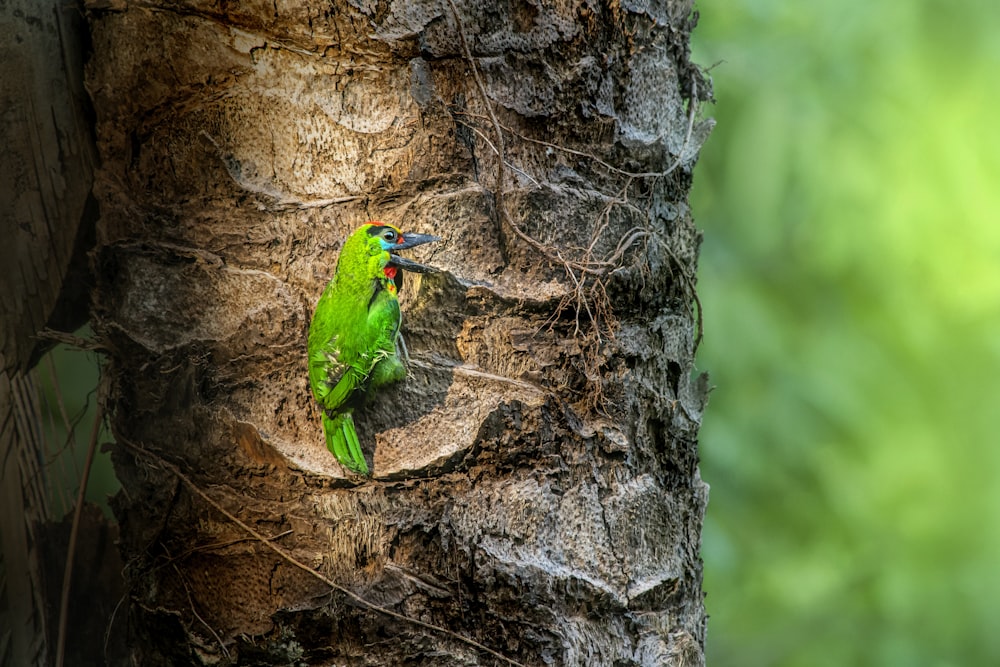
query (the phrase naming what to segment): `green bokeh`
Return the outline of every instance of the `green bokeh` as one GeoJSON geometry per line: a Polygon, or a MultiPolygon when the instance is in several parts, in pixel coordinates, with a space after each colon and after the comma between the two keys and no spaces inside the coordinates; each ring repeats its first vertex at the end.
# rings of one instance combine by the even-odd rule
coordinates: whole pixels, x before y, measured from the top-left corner
{"type": "Polygon", "coordinates": [[[702,430],[702,475],[713,488],[703,538],[709,667],[890,665],[929,666],[1000,665],[1000,382],[1000,4],[970,0],[951,2],[702,0],[693,58],[712,69],[717,105],[708,111],[718,122],[696,169],[692,206],[705,233],[699,282],[707,326],[698,366],[711,372],[715,388],[702,430]]]}

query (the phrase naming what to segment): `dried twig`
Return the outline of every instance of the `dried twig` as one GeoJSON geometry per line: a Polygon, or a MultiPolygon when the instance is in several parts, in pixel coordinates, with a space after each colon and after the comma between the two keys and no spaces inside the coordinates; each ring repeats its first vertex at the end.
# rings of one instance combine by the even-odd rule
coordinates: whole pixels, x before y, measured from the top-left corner
{"type": "Polygon", "coordinates": [[[335,582],[315,569],[297,559],[282,548],[273,543],[273,538],[268,538],[228,511],[204,492],[175,465],[165,460],[156,454],[138,445],[119,438],[118,442],[143,457],[170,472],[194,493],[217,511],[287,562],[314,577],[331,588],[343,594],[361,606],[371,611],[412,624],[449,637],[483,652],[487,653],[516,667],[527,667],[522,664],[474,640],[443,627],[396,612],[369,601],[347,588],[335,582]]]}
{"type": "MultiPolygon", "coordinates": [[[[478,136],[500,157],[501,155],[500,151],[488,137],[478,128],[472,125],[462,124],[473,131],[478,136]]],[[[534,178],[524,171],[509,162],[503,161],[506,167],[520,174],[533,183],[536,187],[540,187],[539,182],[534,178]]]]}
{"type": "MultiPolygon", "coordinates": [[[[594,250],[601,236],[610,223],[611,207],[616,203],[628,205],[627,191],[633,179],[657,179],[670,175],[683,163],[689,148],[698,107],[697,80],[691,79],[688,100],[687,126],[684,139],[675,159],[665,170],[656,172],[633,172],[619,168],[594,155],[546,141],[525,136],[500,123],[475,60],[454,0],[448,0],[465,57],[473,74],[480,97],[495,135],[495,141],[491,141],[474,125],[465,123],[497,156],[498,168],[494,195],[500,222],[508,227],[514,234],[547,259],[562,267],[573,284],[573,295],[561,300],[551,321],[555,320],[567,305],[575,303],[574,336],[580,335],[580,316],[584,311],[592,323],[595,343],[602,343],[603,321],[614,315],[606,291],[604,281],[609,274],[619,268],[625,254],[637,241],[652,236],[648,224],[650,213],[646,212],[647,228],[634,227],[622,235],[611,254],[603,258],[594,258],[594,250]],[[504,179],[505,168],[517,169],[509,165],[504,154],[504,131],[522,140],[562,152],[586,158],[611,172],[628,179],[618,196],[610,200],[599,216],[588,248],[578,248],[579,257],[566,257],[558,248],[545,244],[524,231],[514,220],[506,207],[504,179]]],[[[696,349],[702,337],[702,323],[701,306],[690,271],[670,252],[671,257],[677,264],[695,303],[697,324],[696,349]]],[[[453,113],[473,118],[487,118],[478,114],[457,111],[453,113]]],[[[610,335],[613,330],[613,323],[606,328],[610,335]]],[[[597,364],[596,349],[592,361],[597,364]]]]}
{"type": "Polygon", "coordinates": [[[693,351],[696,353],[703,337],[703,312],[701,303],[694,282],[694,278],[669,246],[665,245],[665,249],[670,256],[681,271],[681,275],[692,296],[696,310],[696,335],[693,344],[693,351]]]}
{"type": "Polygon", "coordinates": [[[106,349],[101,342],[95,339],[90,339],[79,337],[69,333],[55,330],[48,328],[44,328],[33,337],[40,340],[48,340],[62,343],[68,346],[82,350],[93,351],[103,351],[106,349]]]}
{"type": "Polygon", "coordinates": [[[224,655],[229,658],[230,654],[223,642],[221,638],[213,627],[204,620],[198,612],[195,605],[194,600],[187,582],[176,564],[172,564],[173,569],[177,574],[186,594],[190,607],[192,613],[197,620],[209,631],[220,647],[224,655]]]}
{"type": "MultiPolygon", "coordinates": [[[[507,126],[495,123],[504,131],[524,141],[549,148],[561,152],[585,158],[616,174],[630,178],[655,178],[668,176],[679,167],[690,144],[697,110],[697,82],[692,79],[686,132],[684,141],[675,161],[665,170],[657,172],[633,172],[619,168],[590,153],[566,147],[555,143],[526,136],[507,126]]],[[[469,112],[456,111],[452,113],[473,117],[483,117],[469,112]]]]}
{"type": "MultiPolygon", "coordinates": [[[[196,546],[188,549],[175,556],[169,557],[169,563],[172,564],[183,559],[195,553],[205,552],[223,548],[245,542],[256,541],[254,537],[240,538],[196,546]]],[[[269,541],[279,539],[294,533],[289,529],[271,537],[265,538],[269,541]]]]}
{"type": "Polygon", "coordinates": [[[504,150],[503,135],[499,121],[490,102],[486,88],[472,54],[458,10],[453,0],[448,0],[454,18],[456,22],[457,30],[465,55],[471,69],[484,105],[493,124],[497,140],[495,148],[499,157],[499,164],[497,180],[497,190],[498,204],[502,204],[501,199],[504,189],[503,183],[504,169],[504,150]]]}
{"type": "Polygon", "coordinates": [[[505,164],[503,130],[490,101],[489,96],[470,48],[460,16],[453,0],[448,0],[457,28],[458,33],[466,58],[473,73],[482,102],[489,115],[496,137],[496,144],[491,146],[498,155],[498,167],[495,197],[500,218],[523,240],[549,259],[577,270],[588,272],[588,267],[575,262],[569,262],[559,257],[550,247],[543,244],[524,232],[513,220],[507,211],[504,199],[505,189],[504,184],[505,164]]]}
{"type": "Polygon", "coordinates": [[[96,412],[90,436],[85,462],[80,478],[78,494],[72,522],[61,593],[56,650],[55,667],[63,667],[65,654],[66,633],[68,617],[69,598],[76,545],[87,486],[95,452],[100,428],[103,418],[102,404],[98,400],[96,412]]]}

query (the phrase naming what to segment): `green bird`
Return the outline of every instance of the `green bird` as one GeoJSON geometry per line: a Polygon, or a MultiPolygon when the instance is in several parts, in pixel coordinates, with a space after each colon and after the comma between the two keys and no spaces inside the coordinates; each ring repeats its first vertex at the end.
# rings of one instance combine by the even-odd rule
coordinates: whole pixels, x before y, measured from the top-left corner
{"type": "Polygon", "coordinates": [[[348,237],[341,250],[333,277],[327,285],[317,304],[310,326],[308,338],[309,380],[312,392],[322,411],[322,422],[327,446],[341,464],[356,472],[367,475],[369,470],[356,433],[353,412],[363,401],[367,393],[406,377],[406,368],[397,353],[401,318],[398,293],[402,286],[403,270],[425,273],[437,270],[398,256],[394,252],[440,239],[434,236],[402,232],[395,226],[368,222],[348,237]]]}

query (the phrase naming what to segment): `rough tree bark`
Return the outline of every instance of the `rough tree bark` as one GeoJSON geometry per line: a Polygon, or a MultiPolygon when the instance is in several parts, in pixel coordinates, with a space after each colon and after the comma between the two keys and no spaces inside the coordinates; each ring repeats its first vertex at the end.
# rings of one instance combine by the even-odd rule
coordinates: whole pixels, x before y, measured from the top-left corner
{"type": "Polygon", "coordinates": [[[136,664],[504,664],[623,665],[701,665],[704,630],[699,545],[706,490],[698,475],[696,436],[705,397],[704,383],[690,377],[698,329],[693,280],[699,238],[685,204],[694,160],[709,123],[694,120],[708,85],[688,60],[691,2],[464,2],[451,0],[318,2],[93,2],[89,7],[94,49],[87,80],[95,103],[101,156],[95,328],[110,351],[112,428],[122,492],[115,501],[130,593],[130,642],[136,664]],[[443,272],[409,279],[403,291],[404,331],[411,359],[409,379],[374,398],[358,416],[359,435],[375,470],[371,480],[347,475],[326,450],[306,381],[305,344],[308,320],[346,234],[371,218],[444,238],[414,253],[443,272]]]}

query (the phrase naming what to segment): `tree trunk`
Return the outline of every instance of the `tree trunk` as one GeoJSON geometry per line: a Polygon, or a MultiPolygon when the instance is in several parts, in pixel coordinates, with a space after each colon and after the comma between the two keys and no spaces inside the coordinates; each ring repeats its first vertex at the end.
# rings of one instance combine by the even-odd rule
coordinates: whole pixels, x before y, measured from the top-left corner
{"type": "Polygon", "coordinates": [[[710,124],[693,119],[708,86],[688,60],[691,3],[393,2],[207,3],[92,3],[94,54],[88,71],[102,157],[95,328],[111,351],[111,412],[121,493],[115,502],[130,590],[131,647],[136,664],[428,664],[701,665],[704,632],[699,541],[707,490],[698,475],[696,439],[706,384],[690,378],[698,329],[693,280],[699,238],[685,203],[698,147],[710,124]],[[309,319],[346,234],[371,218],[443,239],[413,252],[441,273],[408,277],[401,297],[410,376],[372,398],[357,416],[359,435],[374,472],[369,480],[346,473],[324,447],[317,411],[307,385],[305,342],[309,319]]]}

